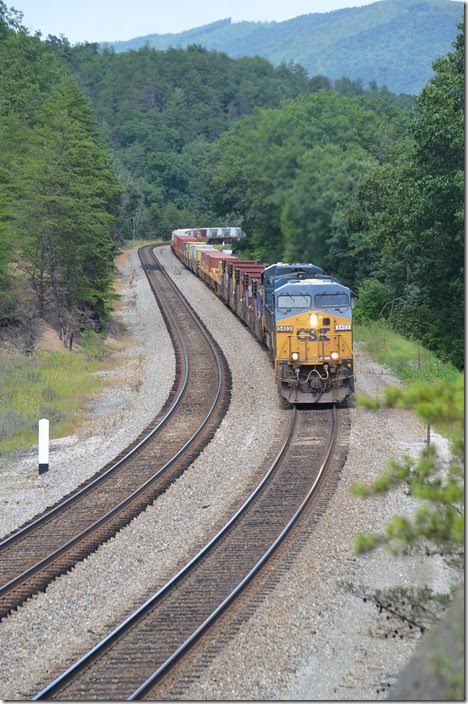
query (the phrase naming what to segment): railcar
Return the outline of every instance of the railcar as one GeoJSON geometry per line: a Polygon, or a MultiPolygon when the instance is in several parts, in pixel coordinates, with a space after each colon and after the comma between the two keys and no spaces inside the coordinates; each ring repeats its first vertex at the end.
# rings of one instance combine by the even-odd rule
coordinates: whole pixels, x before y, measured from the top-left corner
{"type": "Polygon", "coordinates": [[[252,332],[270,351],[275,370],[275,376],[281,405],[340,403],[354,392],[354,367],[352,333],[352,291],[320,268],[310,263],[279,263],[271,265],[237,258],[232,253],[232,244],[243,234],[240,228],[189,228],[172,232],[171,246],[176,256],[212,289],[238,317],[242,319],[252,332]]]}

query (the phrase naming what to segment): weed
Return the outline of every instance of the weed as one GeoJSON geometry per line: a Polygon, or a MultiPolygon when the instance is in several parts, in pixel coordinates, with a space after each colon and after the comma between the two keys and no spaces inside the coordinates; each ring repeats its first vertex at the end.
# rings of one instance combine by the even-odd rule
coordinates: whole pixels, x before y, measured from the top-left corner
{"type": "Polygon", "coordinates": [[[74,430],[77,414],[88,397],[100,389],[103,381],[94,373],[102,367],[97,359],[90,359],[84,354],[71,353],[65,350],[58,352],[39,352],[30,356],[4,357],[0,359],[2,382],[0,389],[0,452],[4,452],[27,448],[37,442],[37,423],[40,417],[49,418],[51,438],[59,437],[74,430]]]}
{"type": "Polygon", "coordinates": [[[106,351],[104,336],[103,334],[99,334],[89,329],[82,332],[80,343],[84,354],[89,361],[94,360],[102,361],[109,356],[107,349],[106,351]]]}
{"type": "Polygon", "coordinates": [[[66,416],[64,412],[60,410],[55,406],[50,404],[45,404],[40,406],[38,415],[42,418],[47,418],[51,425],[56,425],[65,419],[66,416]]]}
{"type": "MultiPolygon", "coordinates": [[[[362,342],[369,353],[376,361],[389,367],[394,374],[401,380],[408,383],[419,381],[431,384],[437,381],[444,381],[448,383],[456,381],[463,373],[459,371],[449,362],[442,361],[416,341],[411,340],[393,331],[383,321],[373,321],[366,324],[354,324],[354,338],[356,342],[362,342]]],[[[435,424],[436,429],[451,440],[456,442],[457,438],[451,425],[441,421],[435,424]]]]}
{"type": "Polygon", "coordinates": [[[11,410],[0,410],[0,441],[4,440],[10,437],[11,435],[16,434],[26,433],[31,431],[31,422],[25,414],[11,410]]]}
{"type": "Polygon", "coordinates": [[[40,392],[43,399],[47,401],[51,401],[57,399],[58,397],[58,393],[56,389],[54,388],[49,384],[47,384],[47,385],[41,388],[41,392],[40,392]]]}

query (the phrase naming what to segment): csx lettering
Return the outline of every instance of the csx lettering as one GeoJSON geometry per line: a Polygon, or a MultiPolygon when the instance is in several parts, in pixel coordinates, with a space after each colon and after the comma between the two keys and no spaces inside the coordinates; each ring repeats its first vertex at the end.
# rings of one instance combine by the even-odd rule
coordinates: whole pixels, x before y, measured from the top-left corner
{"type": "Polygon", "coordinates": [[[330,338],[326,334],[331,329],[328,327],[324,327],[317,330],[302,328],[297,330],[296,336],[298,341],[305,342],[330,341],[330,338]]]}

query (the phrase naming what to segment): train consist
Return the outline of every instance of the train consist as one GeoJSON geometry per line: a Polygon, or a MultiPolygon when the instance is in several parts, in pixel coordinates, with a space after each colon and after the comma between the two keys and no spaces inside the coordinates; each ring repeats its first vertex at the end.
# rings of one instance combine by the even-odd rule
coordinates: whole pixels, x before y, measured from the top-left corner
{"type": "Polygon", "coordinates": [[[241,228],[198,228],[177,230],[172,233],[171,247],[176,256],[214,291],[270,350],[274,362],[275,374],[281,405],[335,403],[344,401],[354,390],[352,334],[352,292],[318,267],[307,263],[279,263],[271,265],[240,259],[232,254],[232,244],[242,236],[241,228]]]}

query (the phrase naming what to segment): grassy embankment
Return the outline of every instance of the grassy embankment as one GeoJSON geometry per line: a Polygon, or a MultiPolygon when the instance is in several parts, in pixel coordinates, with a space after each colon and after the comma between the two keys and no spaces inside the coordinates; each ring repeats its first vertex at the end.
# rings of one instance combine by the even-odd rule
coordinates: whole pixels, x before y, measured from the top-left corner
{"type": "MultiPolygon", "coordinates": [[[[364,324],[354,324],[354,342],[362,343],[366,350],[375,361],[386,366],[404,383],[423,382],[429,384],[442,381],[452,384],[465,375],[449,362],[444,362],[437,358],[435,354],[425,348],[417,342],[404,337],[393,331],[386,325],[379,321],[364,324]]],[[[436,429],[453,440],[453,429],[437,423],[436,429]]]]}
{"type": "Polygon", "coordinates": [[[29,448],[37,442],[37,421],[44,416],[49,419],[51,439],[69,434],[75,430],[77,416],[89,397],[101,389],[102,380],[94,374],[104,366],[104,341],[100,336],[93,334],[81,339],[80,352],[56,351],[37,351],[28,356],[0,356],[0,373],[2,380],[0,391],[0,453],[29,448]]]}
{"type": "Polygon", "coordinates": [[[393,331],[383,323],[376,321],[364,324],[354,324],[354,341],[363,344],[374,360],[389,367],[394,374],[401,380],[408,383],[419,381],[430,383],[441,380],[449,382],[456,381],[462,373],[450,363],[441,361],[431,352],[417,342],[404,337],[393,331]]]}
{"type": "Polygon", "coordinates": [[[139,248],[151,244],[155,245],[154,246],[166,244],[170,244],[170,240],[156,239],[152,240],[144,239],[135,239],[126,241],[124,249],[126,250],[130,249],[139,248]]]}

